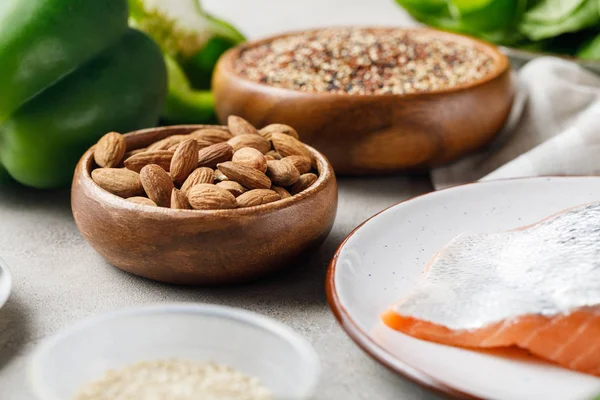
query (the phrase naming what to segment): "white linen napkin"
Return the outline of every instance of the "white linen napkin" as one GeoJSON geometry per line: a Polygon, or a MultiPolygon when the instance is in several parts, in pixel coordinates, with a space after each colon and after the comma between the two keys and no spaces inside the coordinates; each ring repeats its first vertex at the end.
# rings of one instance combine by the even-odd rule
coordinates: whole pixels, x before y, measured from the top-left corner
{"type": "Polygon", "coordinates": [[[511,115],[505,127],[495,140],[486,149],[450,165],[433,170],[431,174],[433,185],[438,189],[479,180],[487,180],[520,177],[552,175],[600,175],[600,77],[574,63],[552,57],[542,57],[529,62],[516,75],[517,92],[511,115]]]}

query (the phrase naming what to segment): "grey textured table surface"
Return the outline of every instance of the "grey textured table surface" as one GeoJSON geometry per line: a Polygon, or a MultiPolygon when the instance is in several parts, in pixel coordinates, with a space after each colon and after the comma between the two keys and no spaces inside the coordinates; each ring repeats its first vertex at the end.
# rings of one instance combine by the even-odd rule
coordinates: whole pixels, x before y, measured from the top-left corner
{"type": "MultiPolygon", "coordinates": [[[[8,262],[14,278],[13,293],[6,306],[0,310],[0,400],[34,400],[27,381],[27,362],[34,347],[42,339],[80,318],[111,310],[150,303],[187,301],[223,304],[257,311],[287,324],[308,338],[316,348],[322,359],[324,373],[316,395],[316,399],[378,399],[385,400],[434,398],[430,394],[393,374],[366,356],[345,334],[337,324],[326,302],[324,284],[327,265],[338,244],[354,227],[379,210],[407,198],[432,190],[427,178],[388,177],[373,179],[340,179],[339,209],[335,225],[325,244],[300,267],[254,284],[228,288],[189,288],[158,284],[129,275],[110,266],[93,251],[80,235],[72,218],[68,191],[42,192],[21,188],[4,189],[0,191],[0,255],[8,262]]],[[[284,30],[332,24],[338,25],[351,23],[395,25],[408,24],[406,17],[389,0],[210,0],[206,0],[208,9],[231,20],[252,38],[284,30]]]]}

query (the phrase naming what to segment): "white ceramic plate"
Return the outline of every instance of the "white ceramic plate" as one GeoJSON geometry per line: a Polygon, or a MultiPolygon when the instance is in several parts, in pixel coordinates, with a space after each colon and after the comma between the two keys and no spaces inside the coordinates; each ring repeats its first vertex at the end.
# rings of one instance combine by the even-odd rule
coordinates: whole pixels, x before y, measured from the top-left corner
{"type": "Polygon", "coordinates": [[[0,307],[1,309],[8,299],[11,291],[12,284],[12,280],[11,275],[6,264],[3,259],[0,258],[0,307]]]}
{"type": "Polygon", "coordinates": [[[431,193],[396,205],[373,217],[360,226],[343,242],[331,263],[328,279],[328,294],[331,307],[345,330],[372,357],[399,373],[430,388],[456,397],[471,398],[529,400],[553,400],[590,399],[600,393],[600,378],[570,371],[541,361],[523,352],[510,357],[440,345],[412,338],[387,328],[378,317],[389,305],[408,293],[423,273],[428,262],[441,247],[459,233],[467,231],[482,232],[504,231],[532,223],[565,208],[593,201],[600,201],[600,178],[594,177],[508,179],[506,180],[472,184],[431,193]]]}

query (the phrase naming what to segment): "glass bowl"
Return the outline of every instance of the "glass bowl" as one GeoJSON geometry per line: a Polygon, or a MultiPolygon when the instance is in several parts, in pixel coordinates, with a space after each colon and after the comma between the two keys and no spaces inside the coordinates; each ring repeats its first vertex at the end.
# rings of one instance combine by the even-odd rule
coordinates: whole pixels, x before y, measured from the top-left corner
{"type": "Polygon", "coordinates": [[[156,305],[118,311],[85,319],[58,333],[41,344],[32,357],[30,371],[33,389],[40,400],[61,400],[72,399],[81,387],[90,381],[102,377],[106,371],[143,361],[177,358],[201,362],[211,361],[229,366],[257,379],[271,391],[275,399],[307,399],[313,394],[320,374],[320,363],[316,352],[306,340],[289,328],[269,318],[247,311],[221,306],[182,303],[169,305],[156,305]]]}
{"type": "Polygon", "coordinates": [[[10,295],[12,284],[12,278],[10,272],[6,263],[1,257],[0,259],[0,308],[2,308],[7,301],[10,295]]]}

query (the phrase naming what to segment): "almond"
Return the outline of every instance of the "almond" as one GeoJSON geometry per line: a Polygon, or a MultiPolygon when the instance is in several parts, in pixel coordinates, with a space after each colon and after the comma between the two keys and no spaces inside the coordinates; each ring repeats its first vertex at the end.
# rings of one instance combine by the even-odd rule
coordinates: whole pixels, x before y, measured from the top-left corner
{"type": "Polygon", "coordinates": [[[171,160],[173,156],[174,152],[166,150],[154,150],[140,153],[134,155],[125,160],[124,164],[126,168],[136,172],[140,172],[143,167],[150,164],[154,164],[162,167],[165,171],[169,171],[171,160]]]}
{"type": "Polygon", "coordinates": [[[301,155],[306,157],[312,161],[312,155],[308,149],[303,143],[296,139],[291,136],[285,134],[279,133],[273,133],[272,138],[273,146],[278,153],[285,157],[293,155],[301,155]]]}
{"type": "Polygon", "coordinates": [[[271,124],[259,130],[259,134],[268,140],[271,140],[273,133],[279,133],[288,135],[293,137],[299,140],[299,136],[296,130],[290,126],[283,124],[271,124]]]}
{"type": "Polygon", "coordinates": [[[187,198],[185,194],[181,191],[175,188],[174,188],[171,193],[171,208],[176,209],[191,209],[191,207],[187,198]]]}
{"type": "Polygon", "coordinates": [[[272,157],[272,159],[274,159],[279,160],[283,158],[278,152],[274,150],[270,150],[269,152],[265,153],[265,156],[268,157],[272,157]]]}
{"type": "Polygon", "coordinates": [[[219,182],[227,181],[230,179],[221,172],[218,169],[214,171],[214,179],[219,182]]]}
{"type": "Polygon", "coordinates": [[[123,160],[125,160],[136,154],[138,154],[147,151],[147,148],[141,148],[139,149],[131,150],[125,153],[123,160]]]}
{"type": "Polygon", "coordinates": [[[292,155],[287,157],[283,158],[284,161],[287,161],[292,163],[300,173],[300,174],[304,174],[310,172],[312,168],[310,159],[303,156],[297,155],[292,155]]]}
{"type": "Polygon", "coordinates": [[[272,186],[271,190],[275,191],[278,195],[279,193],[280,198],[283,199],[291,197],[291,194],[285,189],[281,187],[277,186],[272,186]]]}
{"type": "Polygon", "coordinates": [[[150,164],[141,169],[140,175],[141,181],[144,189],[149,198],[161,207],[170,207],[171,193],[174,187],[171,177],[162,167],[154,164],[150,164]]]}
{"type": "Polygon", "coordinates": [[[305,190],[310,187],[313,183],[317,181],[318,177],[312,173],[308,173],[306,174],[302,174],[298,180],[295,184],[288,188],[289,192],[293,195],[297,194],[305,190]]]}
{"type": "Polygon", "coordinates": [[[123,168],[100,168],[92,171],[91,176],[96,184],[105,190],[111,193],[124,198],[132,197],[143,194],[144,191],[141,182],[139,173],[123,168]]]}
{"type": "Polygon", "coordinates": [[[117,166],[122,160],[126,152],[126,142],[124,137],[120,134],[116,132],[110,132],[106,134],[99,140],[94,149],[94,159],[97,165],[101,167],[111,168],[117,166]]]}
{"type": "Polygon", "coordinates": [[[216,209],[230,209],[238,207],[235,197],[227,190],[212,184],[198,184],[190,189],[188,196],[188,200],[191,206],[195,209],[205,210],[216,209]]]}
{"type": "Polygon", "coordinates": [[[180,143],[172,158],[170,166],[170,173],[174,182],[178,184],[182,184],[193,170],[195,169],[198,163],[198,144],[195,139],[191,138],[180,143]]]}
{"type": "Polygon", "coordinates": [[[187,194],[192,187],[198,184],[205,183],[213,183],[214,179],[214,171],[210,168],[205,167],[201,167],[196,169],[190,174],[181,187],[181,191],[186,194],[187,194]]]}
{"type": "Polygon", "coordinates": [[[294,165],[290,162],[282,160],[273,160],[267,162],[267,170],[266,175],[270,178],[272,183],[276,185],[285,187],[293,184],[298,180],[300,176],[299,172],[294,165]]]}
{"type": "Polygon", "coordinates": [[[248,134],[258,134],[258,132],[254,126],[244,119],[240,117],[232,115],[228,117],[228,126],[229,130],[233,136],[243,135],[248,134]]]}
{"type": "Polygon", "coordinates": [[[132,197],[125,199],[128,201],[132,203],[141,204],[139,205],[158,206],[153,201],[146,197],[138,196],[134,197],[132,197]]]}
{"type": "Polygon", "coordinates": [[[265,160],[269,161],[274,160],[276,159],[272,156],[270,155],[265,155],[264,158],[265,156],[265,160]]]}
{"type": "Polygon", "coordinates": [[[219,163],[217,167],[220,171],[231,180],[238,182],[243,186],[249,189],[268,189],[271,185],[270,179],[263,173],[251,167],[250,167],[232,162],[219,163]]]}
{"type": "Polygon", "coordinates": [[[190,135],[191,137],[209,142],[213,144],[225,142],[233,137],[231,133],[222,129],[212,128],[205,128],[194,131],[190,135]]]}
{"type": "Polygon", "coordinates": [[[155,150],[166,150],[170,148],[174,145],[179,143],[189,138],[188,135],[174,135],[158,141],[148,146],[148,150],[154,151],[155,150]]]}
{"type": "MultiPolygon", "coordinates": [[[[198,145],[198,150],[199,150],[212,145],[213,143],[205,140],[199,139],[195,139],[198,145]]],[[[180,143],[176,143],[167,149],[167,150],[174,151],[179,147],[180,143]]]]}
{"type": "Polygon", "coordinates": [[[249,207],[256,206],[269,203],[280,200],[280,196],[275,191],[267,189],[255,189],[244,193],[239,196],[237,200],[239,207],[249,207]]]}
{"type": "Polygon", "coordinates": [[[236,182],[232,181],[223,181],[218,183],[215,185],[224,189],[227,190],[236,197],[237,197],[246,191],[246,190],[243,186],[236,182]]]}
{"type": "Polygon", "coordinates": [[[268,152],[271,148],[271,143],[259,135],[249,134],[244,134],[242,135],[235,136],[227,141],[235,151],[245,147],[249,147],[254,148],[258,150],[263,154],[268,152]]]}
{"type": "Polygon", "coordinates": [[[220,163],[231,160],[233,154],[233,150],[231,146],[227,143],[218,143],[205,148],[201,149],[198,154],[198,167],[204,167],[215,168],[218,163],[220,163]]]}
{"type": "Polygon", "coordinates": [[[267,163],[264,155],[258,150],[254,148],[248,147],[244,147],[234,152],[232,159],[233,162],[251,167],[256,169],[264,173],[267,169],[267,163]]]}

